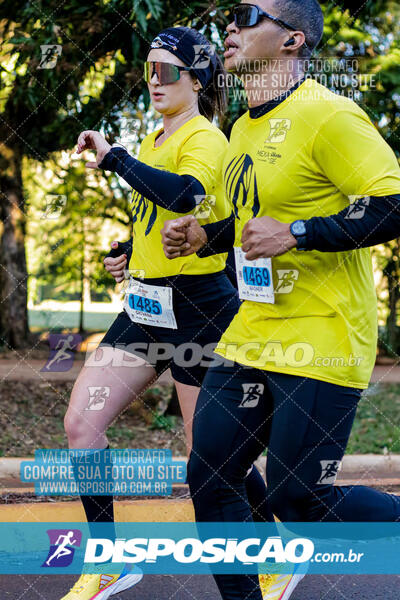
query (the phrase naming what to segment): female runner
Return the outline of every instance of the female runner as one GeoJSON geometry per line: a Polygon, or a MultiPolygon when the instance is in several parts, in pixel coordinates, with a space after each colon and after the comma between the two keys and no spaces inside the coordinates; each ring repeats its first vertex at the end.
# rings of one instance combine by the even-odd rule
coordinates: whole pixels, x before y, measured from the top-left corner
{"type": "MultiPolygon", "coordinates": [[[[202,380],[210,363],[211,346],[214,347],[239,308],[238,294],[224,272],[225,254],[202,259],[195,255],[171,261],[164,256],[160,232],[165,221],[186,214],[197,214],[202,225],[228,217],[230,211],[222,189],[222,162],[227,146],[226,137],[211,122],[214,116],[225,109],[225,91],[221,85],[222,66],[208,40],[196,30],[179,27],[164,30],[153,40],[144,71],[153,105],[163,116],[163,128],[148,135],[142,142],[138,159],[132,158],[122,146],[111,147],[98,131],[85,131],[78,137],[78,154],[87,149],[95,150],[97,159],[86,166],[116,172],[133,187],[130,205],[133,224],[133,241],[129,269],[137,277],[131,277],[125,298],[124,307],[80,373],[74,386],[65,419],[65,427],[70,449],[85,449],[89,460],[95,462],[108,446],[106,431],[115,418],[146,390],[166,368],[170,368],[176,387],[184,422],[188,451],[191,446],[192,417],[202,380]],[[108,390],[102,410],[87,410],[90,401],[88,390],[99,387],[108,390]],[[185,349],[194,352],[190,362],[184,354],[185,349]]],[[[135,573],[108,574],[83,574],[63,600],[105,600],[111,595],[135,585],[143,577],[137,568],[135,573]]],[[[266,485],[254,466],[248,476],[246,490],[256,521],[271,520],[272,516],[266,507],[266,485]]],[[[89,523],[107,522],[113,530],[113,496],[83,495],[81,499],[89,523]]]]}

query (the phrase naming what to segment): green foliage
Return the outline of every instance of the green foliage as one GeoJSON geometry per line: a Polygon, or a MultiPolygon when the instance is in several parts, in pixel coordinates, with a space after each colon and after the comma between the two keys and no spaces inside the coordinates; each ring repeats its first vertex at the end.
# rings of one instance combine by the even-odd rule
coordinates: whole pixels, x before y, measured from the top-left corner
{"type": "Polygon", "coordinates": [[[157,0],[124,0],[100,1],[83,6],[78,0],[63,3],[54,10],[54,3],[49,0],[30,3],[6,0],[0,6],[0,20],[5,19],[2,33],[6,42],[1,50],[4,63],[16,56],[14,83],[3,111],[19,130],[19,136],[12,136],[12,143],[25,154],[39,160],[45,160],[51,152],[72,147],[82,129],[98,129],[102,127],[112,136],[118,135],[121,108],[127,105],[135,106],[145,89],[142,74],[142,65],[151,41],[163,27],[175,24],[196,25],[210,30],[211,22],[221,29],[225,17],[219,8],[215,20],[210,16],[211,8],[208,2],[199,1],[188,4],[157,0]],[[40,45],[61,44],[62,52],[54,69],[38,69],[41,57],[40,45]],[[103,82],[101,94],[84,102],[85,92],[85,81],[92,70],[103,82]],[[112,61],[116,65],[113,77],[105,75],[112,61]]]}
{"type": "Polygon", "coordinates": [[[83,162],[68,164],[58,175],[58,181],[50,181],[46,187],[37,175],[28,187],[30,200],[29,211],[29,223],[30,249],[36,258],[35,262],[30,264],[32,274],[37,279],[37,284],[51,290],[51,298],[62,300],[81,299],[84,294],[88,301],[91,291],[97,294],[107,294],[108,289],[114,287],[114,281],[104,268],[102,259],[112,239],[111,233],[107,231],[107,223],[119,222],[124,233],[122,239],[127,239],[129,235],[128,225],[129,219],[126,214],[127,192],[119,193],[112,188],[114,177],[105,178],[98,171],[93,171],[88,175],[83,162]],[[60,199],[60,212],[53,214],[49,207],[60,199]]]}
{"type": "Polygon", "coordinates": [[[400,404],[400,386],[396,384],[375,384],[365,391],[359,404],[356,417],[346,453],[351,454],[376,453],[400,453],[400,424],[399,420],[400,404]]]}
{"type": "Polygon", "coordinates": [[[174,429],[177,421],[177,417],[173,415],[155,415],[152,422],[150,426],[150,430],[165,430],[170,431],[174,429]]]}

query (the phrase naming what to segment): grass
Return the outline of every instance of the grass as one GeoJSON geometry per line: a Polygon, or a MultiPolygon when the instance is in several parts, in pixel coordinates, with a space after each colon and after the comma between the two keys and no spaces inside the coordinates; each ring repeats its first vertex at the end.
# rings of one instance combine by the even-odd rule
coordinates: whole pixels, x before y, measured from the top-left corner
{"type": "Polygon", "coordinates": [[[359,453],[363,454],[368,453],[384,454],[389,453],[400,453],[400,384],[375,384],[365,391],[359,404],[358,410],[346,453],[351,454],[359,453]]]}
{"type": "MultiPolygon", "coordinates": [[[[51,310],[29,309],[28,314],[29,324],[31,331],[45,331],[63,329],[77,329],[79,326],[79,319],[80,315],[78,310],[64,310],[61,304],[59,309],[51,310]]],[[[90,331],[106,331],[113,322],[118,313],[116,311],[112,312],[105,310],[103,312],[92,310],[85,310],[83,322],[85,330],[90,331]]]]}
{"type": "MultiPolygon", "coordinates": [[[[63,428],[63,418],[68,404],[72,383],[6,382],[0,382],[0,456],[31,456],[36,448],[66,448],[66,440],[63,428]]],[[[371,386],[362,396],[347,450],[347,454],[374,453],[378,454],[393,453],[400,454],[400,384],[381,384],[371,386]]],[[[114,422],[108,431],[111,447],[152,448],[170,448],[174,455],[185,454],[184,436],[181,418],[158,414],[157,410],[150,411],[144,405],[138,413],[129,409],[114,422]]],[[[154,408],[164,401],[165,391],[155,388],[150,391],[146,404],[153,402],[154,408]]]]}
{"type": "MultiPolygon", "coordinates": [[[[67,442],[63,425],[63,420],[68,404],[73,382],[48,382],[42,383],[26,381],[2,381],[0,385],[0,456],[32,456],[37,448],[67,448],[67,442]]],[[[185,455],[185,447],[182,418],[178,417],[174,418],[167,415],[162,420],[158,413],[159,408],[164,408],[167,397],[171,393],[170,386],[159,385],[146,392],[144,400],[134,403],[114,421],[108,430],[108,438],[112,448],[170,448],[174,455],[185,455]],[[151,428],[154,423],[157,429],[151,428]]]]}

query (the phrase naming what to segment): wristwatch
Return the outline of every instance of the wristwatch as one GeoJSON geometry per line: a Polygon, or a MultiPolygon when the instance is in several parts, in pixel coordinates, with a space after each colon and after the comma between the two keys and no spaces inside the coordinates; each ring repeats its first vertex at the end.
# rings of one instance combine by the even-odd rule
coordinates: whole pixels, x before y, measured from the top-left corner
{"type": "Polygon", "coordinates": [[[290,231],[292,235],[296,238],[297,242],[296,250],[300,251],[306,251],[307,235],[305,224],[304,220],[295,220],[290,226],[290,231]]]}

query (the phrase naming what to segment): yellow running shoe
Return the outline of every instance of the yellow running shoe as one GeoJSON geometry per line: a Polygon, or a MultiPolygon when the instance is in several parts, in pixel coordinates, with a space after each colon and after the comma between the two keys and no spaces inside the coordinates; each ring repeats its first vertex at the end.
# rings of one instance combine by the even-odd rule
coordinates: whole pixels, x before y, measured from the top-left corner
{"type": "Polygon", "coordinates": [[[132,587],[142,579],[143,575],[140,569],[136,569],[135,573],[131,573],[124,571],[120,574],[83,574],[74,585],[68,594],[60,600],[106,600],[112,595],[132,587]]]}
{"type": "Polygon", "coordinates": [[[288,600],[298,584],[304,576],[304,572],[303,574],[259,574],[259,581],[263,600],[288,600]]]}

